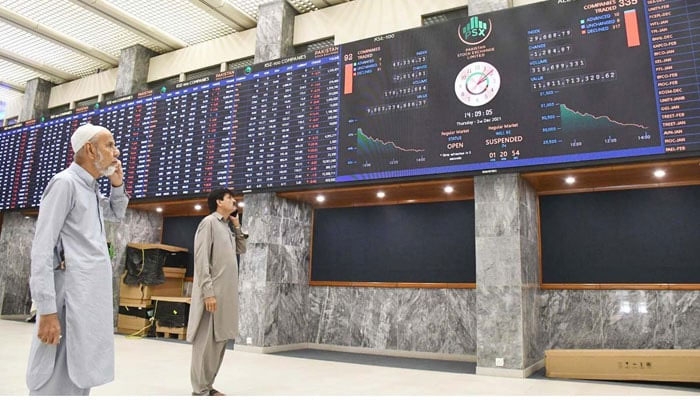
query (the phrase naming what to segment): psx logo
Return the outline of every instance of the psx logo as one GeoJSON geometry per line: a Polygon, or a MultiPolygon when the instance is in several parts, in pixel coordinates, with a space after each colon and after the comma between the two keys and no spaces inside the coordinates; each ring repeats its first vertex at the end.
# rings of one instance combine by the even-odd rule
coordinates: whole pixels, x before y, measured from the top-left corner
{"type": "Polygon", "coordinates": [[[466,25],[460,24],[458,34],[461,41],[466,44],[471,45],[475,45],[481,43],[487,39],[491,32],[492,28],[492,24],[490,19],[486,22],[481,20],[476,16],[472,16],[466,25]]]}

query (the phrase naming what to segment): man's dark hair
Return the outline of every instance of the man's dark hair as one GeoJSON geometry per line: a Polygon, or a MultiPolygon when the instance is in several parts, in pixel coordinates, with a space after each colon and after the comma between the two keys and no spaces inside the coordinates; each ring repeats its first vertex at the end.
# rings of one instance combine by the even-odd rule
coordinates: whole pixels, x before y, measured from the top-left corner
{"type": "Polygon", "coordinates": [[[231,190],[224,188],[219,188],[210,192],[207,199],[208,205],[210,212],[216,211],[217,207],[217,200],[223,200],[226,194],[229,194],[232,198],[234,196],[231,190]]]}

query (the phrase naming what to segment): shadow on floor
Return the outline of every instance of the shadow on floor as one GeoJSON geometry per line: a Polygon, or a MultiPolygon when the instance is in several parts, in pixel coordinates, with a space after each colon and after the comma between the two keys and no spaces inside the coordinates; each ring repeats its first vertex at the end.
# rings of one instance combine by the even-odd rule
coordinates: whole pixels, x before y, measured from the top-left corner
{"type": "Polygon", "coordinates": [[[308,349],[303,350],[298,350],[272,353],[272,355],[289,357],[293,357],[329,361],[378,366],[400,368],[456,373],[471,374],[475,374],[476,367],[476,363],[471,362],[436,360],[386,356],[350,353],[308,349]]]}

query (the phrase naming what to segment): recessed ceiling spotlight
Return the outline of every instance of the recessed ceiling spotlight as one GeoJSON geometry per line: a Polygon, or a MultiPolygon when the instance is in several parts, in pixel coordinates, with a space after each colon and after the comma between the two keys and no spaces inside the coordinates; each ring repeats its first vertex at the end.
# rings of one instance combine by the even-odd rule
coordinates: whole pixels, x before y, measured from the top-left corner
{"type": "Polygon", "coordinates": [[[666,174],[666,172],[665,171],[661,169],[658,169],[654,171],[654,176],[658,178],[661,178],[665,176],[666,174]]]}
{"type": "Polygon", "coordinates": [[[409,203],[414,203],[417,201],[414,199],[410,199],[406,201],[409,203]]]}
{"type": "Polygon", "coordinates": [[[325,200],[325,196],[320,194],[316,196],[316,201],[320,203],[324,202],[325,200]]]}
{"type": "Polygon", "coordinates": [[[570,185],[575,183],[576,182],[576,178],[572,176],[569,176],[565,178],[565,182],[570,185]]]}
{"type": "Polygon", "coordinates": [[[202,208],[202,206],[198,204],[197,203],[194,207],[194,208],[196,211],[200,211],[202,208]]]}
{"type": "Polygon", "coordinates": [[[381,191],[377,192],[376,196],[379,198],[384,198],[386,196],[385,192],[381,191]]]}
{"type": "Polygon", "coordinates": [[[444,187],[444,192],[448,194],[450,194],[454,192],[454,188],[450,185],[448,185],[444,187]]]}
{"type": "Polygon", "coordinates": [[[157,207],[156,210],[156,212],[161,213],[163,212],[163,208],[161,207],[157,207]]]}
{"type": "Polygon", "coordinates": [[[242,201],[241,201],[237,203],[239,207],[245,207],[245,203],[242,201]]]}

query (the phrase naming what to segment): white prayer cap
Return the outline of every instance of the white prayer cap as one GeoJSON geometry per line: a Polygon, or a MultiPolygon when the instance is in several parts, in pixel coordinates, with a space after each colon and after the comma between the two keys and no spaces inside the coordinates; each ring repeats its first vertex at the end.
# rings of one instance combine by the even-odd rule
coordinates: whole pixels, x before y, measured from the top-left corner
{"type": "Polygon", "coordinates": [[[86,143],[91,139],[98,133],[106,129],[106,128],[88,123],[78,127],[71,137],[71,145],[74,153],[77,153],[83,146],[86,143]]]}

